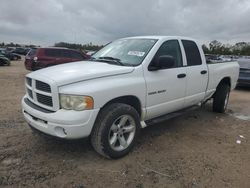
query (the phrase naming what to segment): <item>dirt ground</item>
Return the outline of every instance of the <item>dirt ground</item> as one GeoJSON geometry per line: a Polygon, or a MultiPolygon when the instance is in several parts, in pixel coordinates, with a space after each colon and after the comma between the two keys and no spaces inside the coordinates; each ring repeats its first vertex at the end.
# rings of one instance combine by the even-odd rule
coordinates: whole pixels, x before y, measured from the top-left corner
{"type": "Polygon", "coordinates": [[[132,152],[127,156],[118,160],[108,160],[101,157],[94,152],[89,143],[88,139],[73,141],[64,141],[41,137],[33,134],[22,117],[20,102],[24,92],[24,76],[27,72],[22,61],[12,62],[11,67],[0,67],[0,187],[75,187],[79,188],[88,187],[135,187],[139,188],[156,187],[223,187],[250,188],[250,89],[237,89],[231,93],[229,108],[227,114],[216,114],[211,111],[211,103],[202,108],[187,113],[182,116],[143,129],[138,143],[132,152]],[[241,140],[241,144],[236,144],[237,140],[241,140]]]}

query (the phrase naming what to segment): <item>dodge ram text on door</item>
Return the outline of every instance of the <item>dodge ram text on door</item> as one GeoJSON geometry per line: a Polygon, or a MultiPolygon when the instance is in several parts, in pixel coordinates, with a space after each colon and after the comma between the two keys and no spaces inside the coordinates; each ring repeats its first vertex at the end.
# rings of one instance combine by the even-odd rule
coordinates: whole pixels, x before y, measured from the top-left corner
{"type": "Polygon", "coordinates": [[[226,109],[230,92],[236,85],[239,73],[239,66],[237,62],[226,62],[207,64],[201,46],[191,39],[182,37],[154,36],[143,36],[116,40],[95,53],[90,60],[83,62],[77,62],[49,68],[30,73],[26,77],[26,94],[22,100],[23,114],[31,128],[52,136],[68,139],[76,139],[90,136],[93,147],[101,155],[111,158],[118,158],[127,154],[136,142],[140,129],[145,127],[150,121],[207,101],[209,99],[213,98],[213,111],[223,113],[226,109]]]}

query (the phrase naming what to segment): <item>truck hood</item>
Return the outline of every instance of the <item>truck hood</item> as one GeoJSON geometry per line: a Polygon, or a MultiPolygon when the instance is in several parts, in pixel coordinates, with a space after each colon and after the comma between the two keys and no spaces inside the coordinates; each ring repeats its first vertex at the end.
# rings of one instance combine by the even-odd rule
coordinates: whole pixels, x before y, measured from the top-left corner
{"type": "Polygon", "coordinates": [[[133,72],[134,68],[135,67],[131,67],[115,65],[110,64],[101,62],[87,61],[81,61],[79,62],[69,63],[55,66],[39,70],[28,74],[27,76],[34,79],[41,80],[49,80],[53,81],[59,86],[66,85],[68,84],[86,80],[94,79],[104,77],[128,73],[133,72]]]}

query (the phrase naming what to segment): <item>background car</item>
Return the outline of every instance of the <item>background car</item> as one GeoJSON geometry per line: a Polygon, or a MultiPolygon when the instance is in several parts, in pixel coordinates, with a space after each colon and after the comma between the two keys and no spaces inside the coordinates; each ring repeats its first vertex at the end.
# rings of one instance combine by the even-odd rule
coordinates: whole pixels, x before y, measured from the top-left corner
{"type": "Polygon", "coordinates": [[[21,55],[26,55],[28,52],[26,48],[18,47],[12,51],[10,52],[15,53],[21,55]]]}
{"type": "Polygon", "coordinates": [[[21,58],[21,56],[17,54],[11,52],[4,49],[0,49],[0,54],[1,54],[11,60],[20,60],[21,58]]]}
{"type": "Polygon", "coordinates": [[[0,54],[0,66],[1,66],[5,65],[10,66],[10,60],[4,56],[0,54]]]}
{"type": "Polygon", "coordinates": [[[32,48],[28,53],[25,58],[25,66],[27,70],[36,70],[60,64],[73,62],[78,61],[87,60],[90,56],[89,56],[82,52],[75,50],[64,48],[50,47],[48,48],[32,48]]]}
{"type": "Polygon", "coordinates": [[[250,59],[238,59],[238,62],[240,66],[240,70],[239,77],[237,85],[240,86],[246,86],[250,87],[250,59]]]}
{"type": "Polygon", "coordinates": [[[205,54],[206,62],[209,63],[214,63],[223,62],[223,59],[221,58],[217,55],[205,54]]]}
{"type": "Polygon", "coordinates": [[[5,50],[10,52],[15,50],[17,48],[13,47],[6,47],[5,50]]]}

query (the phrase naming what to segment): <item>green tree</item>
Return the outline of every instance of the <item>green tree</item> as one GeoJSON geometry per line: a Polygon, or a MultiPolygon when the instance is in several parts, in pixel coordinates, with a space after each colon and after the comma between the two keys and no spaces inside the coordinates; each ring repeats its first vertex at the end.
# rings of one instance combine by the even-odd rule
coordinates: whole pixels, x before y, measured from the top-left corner
{"type": "Polygon", "coordinates": [[[203,43],[202,48],[205,54],[209,54],[210,52],[209,48],[204,44],[203,43]]]}
{"type": "Polygon", "coordinates": [[[222,43],[216,40],[212,40],[214,41],[211,41],[209,45],[210,51],[212,54],[220,54],[221,52],[222,43]]]}

